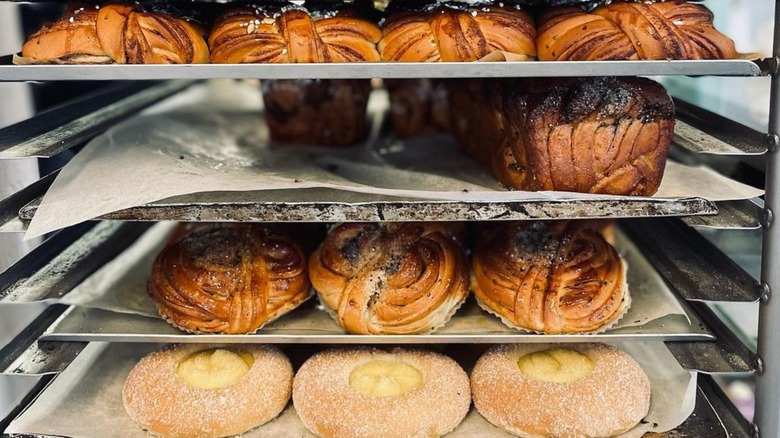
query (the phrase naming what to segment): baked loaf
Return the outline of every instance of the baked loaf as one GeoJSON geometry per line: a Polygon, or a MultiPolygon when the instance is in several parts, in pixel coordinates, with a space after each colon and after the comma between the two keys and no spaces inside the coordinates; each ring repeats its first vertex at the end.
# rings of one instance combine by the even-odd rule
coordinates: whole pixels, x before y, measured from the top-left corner
{"type": "Polygon", "coordinates": [[[568,6],[552,8],[541,16],[537,44],[539,60],[644,60],[729,59],[738,57],[733,41],[713,27],[713,14],[705,6],[677,0],[650,4],[618,2],[600,7],[591,12],[585,12],[582,8],[568,6]]]}
{"type": "Polygon", "coordinates": [[[451,225],[432,223],[408,223],[362,224],[353,223],[340,225],[330,232],[321,246],[311,257],[309,266],[312,283],[322,302],[341,326],[349,332],[359,334],[410,334],[430,332],[444,325],[464,301],[468,292],[468,270],[462,248],[453,236],[458,231],[451,225]]]}
{"type": "Polygon", "coordinates": [[[626,269],[616,250],[597,232],[574,221],[507,222],[481,230],[473,256],[472,267],[472,289],[481,307],[501,317],[507,325],[528,330],[550,334],[594,332],[613,323],[624,314],[631,302],[626,281],[626,269]]]}
{"type": "Polygon", "coordinates": [[[205,345],[179,345],[160,350],[144,357],[129,373],[123,389],[123,402],[128,415],[144,429],[157,436],[171,438],[214,438],[238,435],[273,419],[285,408],[291,396],[293,369],[287,357],[275,347],[252,345],[224,347],[205,345]]]}
{"type": "Polygon", "coordinates": [[[370,80],[322,80],[271,80],[262,82],[262,92],[265,108],[265,119],[270,131],[272,142],[282,144],[291,143],[327,146],[348,146],[364,139],[368,131],[368,126],[366,110],[371,87],[370,80]]]}
{"type": "Polygon", "coordinates": [[[433,352],[404,350],[397,348],[387,352],[372,348],[352,348],[326,351],[315,355],[302,365],[295,377],[293,387],[293,403],[302,422],[308,430],[321,437],[357,438],[362,437],[381,437],[386,438],[439,437],[455,429],[468,412],[470,404],[469,378],[457,363],[448,357],[433,352]]]}
{"type": "Polygon", "coordinates": [[[487,351],[478,361],[471,374],[471,386],[474,404],[478,412],[493,425],[520,437],[549,438],[610,437],[626,432],[638,424],[648,413],[651,394],[650,380],[637,362],[622,350],[602,344],[559,344],[555,345],[517,344],[496,346],[487,351]]]}
{"type": "Polygon", "coordinates": [[[379,61],[376,45],[382,35],[376,23],[362,16],[358,7],[347,7],[321,13],[313,13],[301,7],[287,6],[283,8],[251,5],[230,9],[218,18],[209,36],[212,63],[313,63],[338,62],[379,61]]]}
{"type": "Polygon", "coordinates": [[[384,79],[384,84],[388,91],[390,99],[390,118],[395,135],[402,139],[418,135],[431,134],[448,131],[450,123],[449,102],[446,86],[441,80],[424,79],[384,79]]]}
{"type": "Polygon", "coordinates": [[[536,54],[535,40],[536,30],[532,18],[520,8],[502,4],[471,8],[462,8],[447,4],[436,7],[418,7],[412,10],[397,9],[388,13],[387,20],[382,30],[383,34],[378,46],[382,59],[388,61],[413,62],[431,62],[440,61],[451,62],[474,61],[481,59],[494,52],[500,51],[509,53],[519,58],[535,58],[536,54]]]}
{"type": "Polygon", "coordinates": [[[111,4],[98,7],[69,4],[63,17],[35,33],[23,46],[22,56],[33,63],[59,63],[70,64],[99,63],[138,64],[168,64],[207,63],[209,58],[208,49],[202,31],[198,25],[165,13],[144,11],[140,6],[111,4]]]}
{"type": "Polygon", "coordinates": [[[234,225],[213,224],[197,230],[164,248],[156,258],[148,285],[148,291],[156,303],[160,315],[178,328],[194,333],[227,333],[236,334],[253,333],[267,323],[292,310],[312,295],[307,273],[306,256],[300,244],[290,235],[272,226],[248,224],[234,225]]]}
{"type": "Polygon", "coordinates": [[[450,88],[454,132],[464,152],[480,161],[498,180],[509,188],[533,191],[550,190],[622,195],[650,196],[656,192],[661,182],[675,123],[673,102],[662,86],[647,79],[606,77],[578,79],[485,80],[451,81],[450,88]]]}

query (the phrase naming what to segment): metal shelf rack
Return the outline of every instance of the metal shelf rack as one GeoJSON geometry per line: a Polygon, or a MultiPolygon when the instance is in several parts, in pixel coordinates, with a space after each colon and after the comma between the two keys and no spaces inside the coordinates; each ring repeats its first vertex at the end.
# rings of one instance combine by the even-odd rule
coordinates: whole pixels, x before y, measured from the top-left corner
{"type": "MultiPolygon", "coordinates": [[[[780,437],[780,322],[780,301],[771,293],[780,287],[780,231],[775,229],[774,211],[780,202],[780,162],[777,156],[780,137],[780,26],[776,26],[774,57],[766,60],[700,61],[567,62],[392,64],[120,66],[11,65],[11,56],[0,58],[0,81],[101,80],[144,80],[117,85],[0,131],[0,159],[33,156],[48,157],[91,139],[112,125],[204,78],[341,78],[496,77],[640,75],[675,75],[772,76],[770,134],[760,133],[680,101],[674,142],[693,153],[742,156],[766,155],[766,199],[762,208],[749,201],[714,203],[698,198],[674,200],[632,201],[619,204],[587,202],[436,203],[314,190],[294,194],[282,193],[230,195],[211,194],[179,198],[112,213],[99,222],[79,225],[58,232],[32,253],[0,275],[0,303],[60,299],[143,234],[151,225],[145,221],[174,220],[217,221],[376,221],[440,219],[467,220],[553,219],[568,217],[621,217],[623,227],[671,289],[680,296],[702,333],[700,338],[667,339],[666,345],[684,368],[700,372],[695,414],[668,436],[735,437],[780,437]],[[695,228],[748,229],[761,226],[764,234],[762,279],[759,284],[727,257],[705,243],[695,228]],[[760,333],[757,355],[744,345],[705,304],[714,301],[760,302],[760,333]],[[758,409],[754,425],[744,420],[714,382],[709,374],[754,372],[758,380],[758,409]]],[[[116,318],[106,312],[54,304],[0,352],[0,373],[48,376],[33,392],[43,391],[50,378],[65,368],[90,341],[213,341],[208,337],[196,338],[150,322],[134,339],[123,329],[99,333],[98,326],[130,324],[134,317],[116,318]]],[[[55,178],[54,173],[0,202],[0,232],[23,232],[40,199],[55,178]]],[[[317,338],[283,333],[270,341],[290,343],[371,343],[420,342],[420,338],[394,338],[372,339],[333,333],[317,338]]],[[[432,342],[507,342],[508,334],[469,336],[445,334],[429,337],[432,342]]],[[[264,335],[233,338],[238,342],[256,341],[264,335]]],[[[617,339],[641,339],[640,333],[626,333],[617,339]]],[[[536,342],[538,338],[521,336],[511,341],[536,342]]],[[[30,394],[19,409],[34,401],[35,394],[30,394]]],[[[10,418],[0,423],[3,430],[10,418]]]]}

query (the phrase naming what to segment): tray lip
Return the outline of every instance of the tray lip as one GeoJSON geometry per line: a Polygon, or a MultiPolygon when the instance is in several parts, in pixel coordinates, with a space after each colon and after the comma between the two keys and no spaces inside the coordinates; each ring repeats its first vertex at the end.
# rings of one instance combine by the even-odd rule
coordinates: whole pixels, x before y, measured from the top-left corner
{"type": "Polygon", "coordinates": [[[347,79],[396,78],[536,77],[555,76],[657,76],[678,75],[701,76],[762,76],[768,74],[765,59],[698,60],[566,61],[460,62],[418,63],[384,62],[301,64],[237,64],[119,65],[115,64],[97,65],[60,65],[54,64],[16,65],[12,63],[12,55],[0,56],[0,81],[105,80],[211,79],[216,78],[249,79],[324,79],[343,78],[347,79]]]}

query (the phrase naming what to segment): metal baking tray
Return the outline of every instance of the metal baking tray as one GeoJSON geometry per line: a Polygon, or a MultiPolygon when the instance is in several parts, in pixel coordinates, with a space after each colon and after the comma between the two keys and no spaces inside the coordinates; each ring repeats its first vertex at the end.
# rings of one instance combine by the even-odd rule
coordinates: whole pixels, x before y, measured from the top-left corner
{"type": "Polygon", "coordinates": [[[760,76],[768,74],[767,62],[763,60],[742,60],[624,61],[559,61],[443,63],[390,63],[386,62],[366,63],[280,64],[198,64],[174,65],[12,65],[12,55],[0,57],[0,81],[123,80],[198,79],[223,78],[294,79],[318,79],[423,78],[536,77],[630,76],[644,75],[649,76],[674,75],[705,76],[760,76]]]}

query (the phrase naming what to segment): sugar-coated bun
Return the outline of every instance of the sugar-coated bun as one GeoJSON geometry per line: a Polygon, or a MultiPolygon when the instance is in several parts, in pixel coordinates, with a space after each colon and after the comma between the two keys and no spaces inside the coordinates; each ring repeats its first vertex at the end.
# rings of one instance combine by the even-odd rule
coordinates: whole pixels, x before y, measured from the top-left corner
{"type": "Polygon", "coordinates": [[[154,352],[143,358],[128,375],[123,391],[123,401],[128,414],[144,429],[157,436],[173,438],[216,438],[241,434],[274,418],[284,409],[290,398],[293,374],[292,367],[287,357],[275,347],[247,345],[226,347],[207,345],[180,345],[154,352]]]}
{"type": "Polygon", "coordinates": [[[619,349],[602,344],[569,344],[547,345],[527,344],[523,345],[502,345],[491,348],[479,359],[472,372],[471,382],[474,404],[479,413],[495,426],[518,436],[532,438],[546,437],[567,438],[615,436],[631,429],[648,414],[651,389],[647,375],[633,358],[619,349]]]}
{"type": "Polygon", "coordinates": [[[316,354],[304,363],[296,375],[293,386],[293,402],[299,417],[308,430],[323,438],[377,437],[390,438],[439,437],[455,429],[467,414],[470,405],[469,377],[455,361],[441,354],[425,351],[412,351],[396,348],[389,352],[372,348],[353,348],[351,349],[331,350],[316,354]]]}

